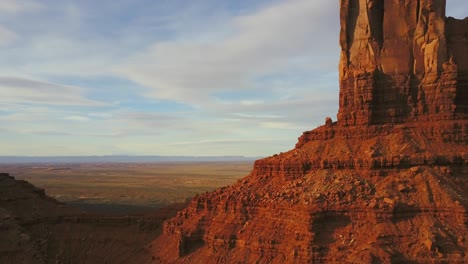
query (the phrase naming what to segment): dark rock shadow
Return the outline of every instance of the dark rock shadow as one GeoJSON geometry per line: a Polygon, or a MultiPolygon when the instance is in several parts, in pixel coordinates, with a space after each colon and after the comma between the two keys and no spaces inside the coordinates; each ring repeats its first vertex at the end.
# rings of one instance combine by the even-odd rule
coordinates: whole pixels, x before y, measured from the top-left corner
{"type": "Polygon", "coordinates": [[[329,212],[314,214],[314,219],[312,223],[312,231],[315,235],[313,241],[314,258],[322,259],[323,260],[326,256],[329,250],[329,245],[336,242],[336,238],[333,236],[336,230],[348,226],[351,222],[350,217],[345,215],[341,213],[329,212]]]}

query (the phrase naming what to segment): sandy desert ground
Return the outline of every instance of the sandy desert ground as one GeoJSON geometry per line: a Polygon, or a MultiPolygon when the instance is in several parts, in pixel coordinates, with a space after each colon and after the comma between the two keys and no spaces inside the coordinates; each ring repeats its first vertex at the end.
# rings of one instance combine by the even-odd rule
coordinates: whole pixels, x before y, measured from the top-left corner
{"type": "Polygon", "coordinates": [[[175,203],[182,203],[194,196],[214,189],[232,184],[249,173],[252,167],[252,162],[202,162],[198,163],[115,163],[89,164],[30,164],[4,165],[0,166],[0,171],[9,173],[17,179],[26,180],[38,187],[45,189],[46,194],[62,202],[75,205],[89,210],[111,212],[139,211],[154,208],[158,208],[175,203]]]}

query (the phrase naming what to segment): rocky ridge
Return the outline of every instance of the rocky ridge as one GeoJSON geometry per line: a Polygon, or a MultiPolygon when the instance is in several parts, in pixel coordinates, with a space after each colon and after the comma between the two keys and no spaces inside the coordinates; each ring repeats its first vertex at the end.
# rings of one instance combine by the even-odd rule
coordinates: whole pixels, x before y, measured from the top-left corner
{"type": "Polygon", "coordinates": [[[340,0],[341,16],[340,105],[337,123],[328,118],[325,125],[303,133],[293,150],[256,161],[252,173],[235,184],[194,198],[188,207],[164,224],[164,234],[151,244],[154,262],[169,263],[429,263],[468,263],[468,128],[467,103],[468,19],[460,20],[445,17],[445,1],[439,0],[400,1],[366,0],[340,0]]]}
{"type": "Polygon", "coordinates": [[[330,139],[323,141],[312,141],[300,147],[282,154],[257,161],[253,170],[246,178],[232,186],[195,198],[189,207],[165,224],[165,234],[153,243],[153,251],[161,262],[176,263],[187,261],[191,263],[340,263],[407,262],[426,263],[430,261],[444,261],[448,263],[463,263],[467,261],[468,245],[465,240],[468,230],[467,196],[468,184],[468,163],[466,154],[449,159],[453,152],[467,153],[467,146],[432,141],[428,149],[426,137],[401,133],[360,141],[358,146],[350,144],[349,140],[330,139]],[[400,153],[411,152],[418,148],[429,154],[418,160],[418,166],[400,158],[400,153]],[[374,161],[367,163],[362,157],[367,157],[374,161]],[[344,161],[334,157],[351,157],[344,161]],[[330,158],[325,160],[321,156],[330,158]]]}
{"type": "Polygon", "coordinates": [[[144,246],[158,235],[163,219],[173,215],[180,207],[162,209],[151,214],[139,215],[107,215],[86,213],[56,201],[45,194],[44,190],[36,187],[25,181],[18,180],[6,173],[0,173],[0,263],[133,263],[146,263],[151,261],[151,256],[144,246]]]}

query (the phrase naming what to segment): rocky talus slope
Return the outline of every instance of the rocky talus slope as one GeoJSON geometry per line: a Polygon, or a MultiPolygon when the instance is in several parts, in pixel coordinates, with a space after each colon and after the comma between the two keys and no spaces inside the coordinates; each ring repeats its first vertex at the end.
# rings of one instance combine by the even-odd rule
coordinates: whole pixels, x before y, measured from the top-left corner
{"type": "Polygon", "coordinates": [[[310,141],[288,152],[257,161],[251,174],[232,186],[196,197],[188,207],[165,224],[164,234],[153,243],[153,252],[161,262],[190,263],[397,263],[425,263],[433,261],[442,261],[448,263],[465,263],[468,259],[468,210],[468,148],[464,145],[429,140],[423,133],[416,133],[410,129],[395,129],[391,134],[358,140],[337,138],[310,141]]]}
{"type": "Polygon", "coordinates": [[[188,207],[166,222],[163,234],[150,245],[155,263],[468,263],[468,99],[467,95],[468,57],[468,19],[460,20],[445,17],[445,0],[340,0],[341,16],[340,106],[337,123],[328,118],[324,126],[303,133],[293,150],[256,161],[252,173],[235,184],[194,198],[188,207]]]}

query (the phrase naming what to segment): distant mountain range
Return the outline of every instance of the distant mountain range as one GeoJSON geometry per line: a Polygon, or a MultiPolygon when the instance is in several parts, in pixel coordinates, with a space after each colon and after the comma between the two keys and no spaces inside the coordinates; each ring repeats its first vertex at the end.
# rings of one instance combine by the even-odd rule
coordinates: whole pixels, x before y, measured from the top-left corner
{"type": "Polygon", "coordinates": [[[254,161],[260,157],[229,156],[137,156],[115,155],[106,155],[104,156],[28,156],[0,156],[0,164],[34,163],[107,163],[127,163],[164,162],[223,162],[246,161],[254,161]]]}

